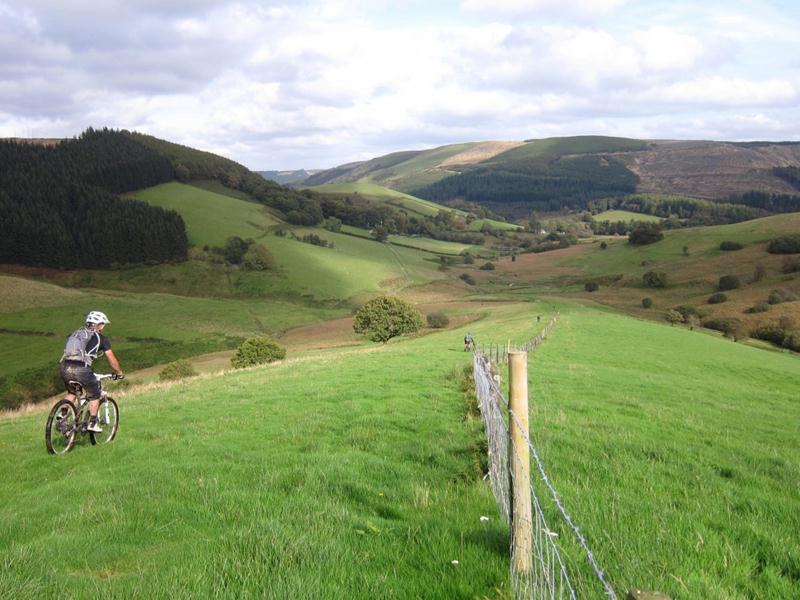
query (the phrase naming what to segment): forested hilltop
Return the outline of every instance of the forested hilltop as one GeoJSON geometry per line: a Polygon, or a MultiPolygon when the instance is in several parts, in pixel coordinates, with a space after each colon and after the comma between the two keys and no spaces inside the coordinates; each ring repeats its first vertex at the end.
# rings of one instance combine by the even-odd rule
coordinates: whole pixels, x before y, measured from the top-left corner
{"type": "Polygon", "coordinates": [[[209,153],[134,132],[90,128],[76,138],[46,143],[16,139],[0,141],[0,206],[7,225],[5,234],[0,240],[0,263],[66,268],[102,268],[126,264],[151,264],[186,260],[188,247],[185,225],[178,213],[117,195],[171,181],[213,180],[270,207],[289,223],[308,225],[320,223],[324,215],[317,194],[298,191],[267,180],[234,161],[209,153]]]}
{"type": "Polygon", "coordinates": [[[800,142],[743,142],[641,140],[602,136],[576,136],[515,141],[495,141],[452,144],[431,149],[392,153],[366,161],[347,164],[314,174],[302,184],[314,186],[355,182],[375,184],[439,203],[452,204],[464,201],[476,203],[508,218],[518,219],[526,217],[533,211],[587,210],[598,200],[636,195],[670,195],[748,207],[754,211],[737,211],[703,208],[703,219],[718,223],[731,221],[715,218],[725,211],[734,215],[800,211],[800,142]]]}
{"type": "Polygon", "coordinates": [[[183,219],[176,213],[133,200],[121,199],[116,194],[173,180],[175,173],[170,161],[127,136],[114,131],[89,129],[77,138],[49,146],[12,141],[0,142],[0,208],[5,226],[0,241],[0,262],[63,268],[94,268],[131,263],[157,263],[186,259],[188,244],[183,219]]]}

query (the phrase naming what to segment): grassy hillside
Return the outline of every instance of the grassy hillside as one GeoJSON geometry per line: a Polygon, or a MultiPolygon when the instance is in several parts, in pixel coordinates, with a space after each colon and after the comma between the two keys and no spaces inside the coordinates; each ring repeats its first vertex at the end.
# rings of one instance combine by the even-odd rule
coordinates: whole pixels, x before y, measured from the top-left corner
{"type": "Polygon", "coordinates": [[[759,326],[777,322],[784,316],[800,321],[800,302],[787,302],[771,306],[767,312],[750,314],[743,311],[757,304],[765,303],[772,289],[785,289],[800,296],[800,275],[782,273],[785,256],[766,253],[766,242],[775,237],[800,231],[800,213],[792,213],[729,225],[666,231],[663,240],[647,246],[631,246],[626,237],[607,240],[608,248],[604,251],[598,243],[582,244],[563,250],[536,255],[518,255],[516,262],[501,258],[495,271],[487,272],[464,268],[479,282],[481,289],[503,297],[524,297],[534,293],[547,293],[577,297],[612,306],[632,315],[661,320],[666,310],[684,304],[695,306],[706,318],[727,317],[738,319],[747,332],[759,326]],[[719,277],[732,274],[740,279],[741,288],[725,292],[729,300],[720,304],[708,304],[708,297],[718,289],[719,277]],[[665,272],[670,284],[664,289],[644,288],[641,276],[648,271],[665,272]],[[719,250],[722,241],[736,241],[746,246],[742,250],[730,252],[719,250]],[[600,290],[591,294],[584,291],[586,281],[600,282],[600,290]],[[766,270],[763,279],[754,282],[754,273],[759,264],[766,270]],[[651,309],[642,308],[641,299],[651,297],[654,303],[651,309]]]}
{"type": "Polygon", "coordinates": [[[410,212],[426,216],[433,216],[442,210],[451,210],[459,214],[466,214],[454,209],[448,209],[444,206],[373,183],[361,181],[360,182],[333,183],[314,187],[315,191],[335,193],[357,194],[404,209],[410,212]]]}
{"type": "MultiPolygon", "coordinates": [[[[535,333],[534,314],[550,315],[554,306],[530,304],[484,308],[488,317],[459,329],[390,344],[348,351],[136,393],[121,398],[122,426],[118,440],[104,449],[81,445],[65,458],[53,459],[43,451],[41,414],[0,421],[0,447],[6,456],[0,474],[7,483],[0,490],[0,550],[7,559],[0,581],[0,594],[20,598],[48,596],[68,586],[76,598],[111,595],[223,596],[398,598],[509,597],[506,533],[478,465],[482,455],[477,420],[466,416],[458,375],[469,360],[459,346],[466,328],[481,342],[523,341],[535,333]],[[80,528],[52,527],[75,512],[74,506],[84,506],[80,528]],[[73,548],[48,566],[55,545],[73,548]]],[[[718,599],[737,597],[788,598],[797,589],[800,558],[793,534],[800,526],[799,362],[791,356],[763,352],[702,334],[562,304],[562,321],[531,361],[532,432],[555,486],[620,595],[633,588],[659,589],[674,597],[718,599]]],[[[598,596],[584,556],[548,505],[549,519],[581,597],[598,596]]]]}
{"type": "MultiPolygon", "coordinates": [[[[387,241],[396,246],[414,248],[433,253],[454,256],[458,255],[465,251],[475,254],[479,252],[490,252],[481,246],[477,246],[468,244],[438,240],[422,237],[418,237],[390,234],[387,241]]],[[[346,234],[372,240],[374,239],[368,230],[352,226],[343,225],[341,231],[346,234]]]]}
{"type": "MultiPolygon", "coordinates": [[[[341,315],[344,310],[271,299],[229,299],[182,296],[171,294],[90,289],[76,290],[15,277],[0,276],[4,296],[11,299],[0,307],[0,409],[21,403],[41,401],[59,388],[53,382],[57,377],[58,365],[67,335],[79,327],[85,314],[91,309],[102,309],[112,320],[108,333],[124,369],[128,371],[181,358],[235,347],[245,337],[268,333],[274,335],[292,327],[341,315]],[[24,298],[46,298],[42,303],[25,302],[24,298]]],[[[98,369],[106,368],[103,360],[98,369]]],[[[135,289],[136,283],[128,282],[135,289]]]]}
{"type": "MultiPolygon", "coordinates": [[[[452,208],[392,189],[368,182],[361,181],[357,182],[326,184],[312,188],[320,192],[359,194],[372,200],[391,205],[422,216],[433,216],[444,210],[463,217],[468,214],[464,211],[456,208],[452,208]]],[[[520,228],[517,224],[491,219],[476,219],[467,226],[468,231],[479,231],[485,223],[494,229],[503,230],[515,230],[520,228]]]]}
{"type": "Polygon", "coordinates": [[[662,219],[656,216],[622,210],[608,210],[593,216],[594,220],[599,221],[607,221],[616,222],[620,221],[627,222],[633,221],[648,222],[658,222],[662,219]]]}
{"type": "Polygon", "coordinates": [[[647,148],[647,142],[643,140],[603,136],[574,136],[572,137],[560,137],[529,140],[525,145],[515,148],[491,158],[489,162],[497,163],[512,160],[540,158],[576,154],[607,153],[641,150],[647,148]]]}
{"type": "MultiPolygon", "coordinates": [[[[800,361],[790,355],[770,353],[695,332],[589,310],[578,310],[563,318],[552,335],[534,357],[531,370],[532,430],[552,480],[570,513],[575,517],[618,591],[634,588],[661,590],[673,598],[721,599],[740,598],[790,598],[800,589],[800,549],[794,536],[800,525],[800,361]]],[[[571,565],[592,581],[586,560],[571,544],[564,544],[571,565]]],[[[570,539],[570,534],[558,525],[559,540],[570,539]]],[[[601,597],[598,590],[580,597],[601,597]]]]}
{"type": "Polygon", "coordinates": [[[177,182],[171,182],[136,192],[130,195],[151,204],[179,212],[186,223],[190,243],[196,245],[211,245],[222,246],[227,238],[235,235],[245,238],[262,236],[270,228],[280,222],[270,214],[263,205],[234,198],[177,182]],[[220,218],[221,211],[225,213],[225,218],[220,218]]]}
{"type": "Polygon", "coordinates": [[[169,205],[179,212],[187,223],[190,241],[197,246],[221,246],[229,236],[250,237],[265,245],[275,257],[279,268],[277,272],[261,273],[233,273],[237,292],[253,296],[296,295],[328,300],[344,299],[385,289],[396,290],[411,284],[424,282],[440,277],[429,255],[406,248],[393,248],[373,242],[319,229],[282,226],[300,237],[313,232],[333,244],[333,248],[316,246],[273,234],[279,222],[261,205],[179,183],[172,183],[138,192],[137,197],[159,205],[169,205]],[[219,218],[220,212],[225,214],[224,221],[219,218]]]}
{"type": "MultiPolygon", "coordinates": [[[[509,597],[505,535],[494,512],[494,501],[481,475],[480,433],[475,418],[465,421],[466,408],[459,375],[470,358],[459,349],[462,332],[448,332],[416,340],[232,374],[121,397],[122,425],[118,439],[107,448],[80,446],[62,461],[43,452],[41,414],[0,421],[0,449],[5,455],[0,475],[7,484],[0,491],[0,524],[4,529],[0,551],[7,559],[0,580],[0,595],[27,598],[48,596],[68,586],[74,597],[143,595],[243,597],[264,594],[271,598],[307,597],[398,598],[509,597]],[[53,527],[53,522],[75,521],[75,507],[83,507],[79,527],[53,527]],[[69,547],[53,569],[53,545],[69,547]],[[10,480],[12,464],[25,475],[10,480]]],[[[507,315],[493,324],[508,334],[524,323],[519,315],[507,315]]]]}
{"type": "Polygon", "coordinates": [[[374,181],[391,188],[406,192],[435,182],[453,173],[445,169],[438,169],[439,165],[450,158],[474,147],[478,143],[463,143],[444,146],[420,152],[411,158],[389,168],[371,172],[367,177],[367,181],[374,181]]]}

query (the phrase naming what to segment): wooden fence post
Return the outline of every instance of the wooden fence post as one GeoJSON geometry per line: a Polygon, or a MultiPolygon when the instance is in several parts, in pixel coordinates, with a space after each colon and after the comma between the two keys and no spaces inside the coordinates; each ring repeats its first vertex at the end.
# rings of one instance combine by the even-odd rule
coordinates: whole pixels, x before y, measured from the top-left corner
{"type": "Polygon", "coordinates": [[[530,459],[529,450],[526,440],[529,431],[528,398],[527,352],[510,352],[508,356],[509,366],[509,408],[515,416],[509,418],[509,444],[511,483],[511,514],[513,559],[515,571],[522,574],[530,574],[532,565],[532,512],[530,482],[530,459]]]}

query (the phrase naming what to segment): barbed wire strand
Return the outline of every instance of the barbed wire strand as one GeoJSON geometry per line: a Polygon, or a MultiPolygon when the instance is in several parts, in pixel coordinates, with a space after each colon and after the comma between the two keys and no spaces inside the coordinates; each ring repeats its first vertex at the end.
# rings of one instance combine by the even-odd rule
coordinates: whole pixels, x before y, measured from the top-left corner
{"type": "MultiPolygon", "coordinates": [[[[501,514],[510,527],[511,505],[511,481],[514,474],[510,468],[508,426],[503,416],[503,407],[523,433],[525,441],[537,465],[537,469],[562,517],[576,536],[609,599],[617,600],[616,594],[608,582],[585,538],[566,510],[547,474],[540,456],[530,439],[529,432],[522,428],[518,417],[509,409],[507,400],[501,389],[501,377],[495,366],[507,362],[507,352],[501,352],[501,346],[490,344],[488,356],[485,347],[474,352],[473,361],[475,385],[488,442],[489,470],[487,474],[501,514]]],[[[568,572],[553,538],[557,536],[547,525],[537,492],[531,483],[530,488],[533,511],[533,523],[522,523],[531,533],[531,557],[519,557],[514,555],[515,543],[511,540],[511,578],[516,598],[539,598],[562,599],[567,593],[570,600],[576,600],[577,596],[568,576],[568,572]],[[517,564],[525,566],[530,562],[530,572],[518,572],[517,564]]],[[[556,314],[540,333],[519,348],[529,353],[540,345],[558,321],[560,315],[556,314]]],[[[512,348],[509,342],[505,350],[512,348]]]]}

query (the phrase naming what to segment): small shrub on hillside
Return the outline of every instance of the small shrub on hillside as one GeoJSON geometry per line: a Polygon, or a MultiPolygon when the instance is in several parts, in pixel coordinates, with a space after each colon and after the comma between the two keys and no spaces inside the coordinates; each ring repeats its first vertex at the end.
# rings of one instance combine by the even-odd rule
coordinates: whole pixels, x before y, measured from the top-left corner
{"type": "Polygon", "coordinates": [[[744,247],[741,243],[733,241],[722,241],[719,247],[721,251],[734,251],[742,249],[744,247]]]}
{"type": "Polygon", "coordinates": [[[766,312],[770,309],[770,305],[766,303],[762,303],[748,308],[744,311],[745,313],[752,314],[766,312]]]}
{"type": "Polygon", "coordinates": [[[396,297],[381,296],[367,302],[356,312],[353,327],[356,333],[367,335],[371,340],[385,343],[393,337],[418,331],[423,325],[421,314],[410,304],[396,297]]]}
{"type": "Polygon", "coordinates": [[[714,318],[703,321],[703,327],[721,332],[727,336],[730,336],[737,332],[741,326],[741,321],[738,319],[721,317],[723,318],[714,318]]]}
{"type": "Polygon", "coordinates": [[[231,363],[234,368],[239,368],[272,362],[285,358],[287,351],[268,336],[261,336],[247,339],[237,348],[235,354],[231,359],[231,363]]]}
{"type": "Polygon", "coordinates": [[[645,245],[657,242],[664,238],[660,225],[653,223],[642,223],[635,226],[629,234],[629,243],[633,245],[645,245]]]}
{"type": "Polygon", "coordinates": [[[689,256],[689,247],[685,245],[682,248],[682,252],[684,256],[689,256]]]}
{"type": "Polygon", "coordinates": [[[724,303],[727,299],[727,295],[721,292],[716,292],[710,296],[707,300],[708,304],[717,304],[724,303]]]}
{"type": "Polygon", "coordinates": [[[738,277],[734,275],[725,275],[719,278],[718,289],[720,291],[727,291],[739,288],[740,286],[740,281],[738,277]]]}
{"type": "Polygon", "coordinates": [[[254,271],[263,271],[275,269],[276,262],[269,250],[262,244],[255,243],[251,245],[245,253],[242,259],[242,265],[245,270],[254,271]]]}
{"type": "Polygon", "coordinates": [[[188,359],[179,359],[179,360],[169,363],[159,372],[159,380],[164,381],[178,380],[198,375],[192,364],[188,359]]]}
{"type": "Polygon", "coordinates": [[[794,234],[773,239],[768,243],[767,250],[769,253],[776,254],[793,254],[800,253],[800,234],[794,234]]]}
{"type": "Polygon", "coordinates": [[[443,328],[447,326],[450,321],[448,317],[441,311],[437,311],[432,313],[427,314],[426,318],[428,326],[432,328],[443,328]]]}
{"type": "Polygon", "coordinates": [[[495,265],[491,262],[487,262],[482,265],[479,268],[486,271],[495,269],[495,265]]]}
{"type": "Polygon", "coordinates": [[[692,306],[688,305],[678,305],[674,310],[678,311],[682,316],[685,321],[689,316],[693,316],[699,318],[704,315],[696,308],[692,306]]]}
{"type": "Polygon", "coordinates": [[[223,248],[222,249],[222,255],[228,263],[237,265],[241,263],[245,254],[253,241],[251,240],[244,240],[237,236],[232,236],[227,239],[223,248]]]}
{"type": "Polygon", "coordinates": [[[602,241],[600,244],[600,249],[602,250],[606,250],[608,247],[608,245],[606,241],[602,241]]]}
{"type": "Polygon", "coordinates": [[[469,285],[475,285],[476,283],[475,279],[469,274],[468,273],[464,273],[459,276],[459,278],[469,285]]]}
{"type": "Polygon", "coordinates": [[[341,231],[342,224],[342,220],[332,216],[325,219],[322,224],[322,227],[329,231],[336,232],[341,231]]]}
{"type": "Polygon", "coordinates": [[[641,300],[642,307],[646,309],[650,309],[653,305],[653,301],[651,298],[647,297],[641,300]]]}
{"type": "Polygon", "coordinates": [[[800,331],[794,331],[787,334],[784,338],[783,346],[791,350],[796,352],[800,352],[800,331]]]}
{"type": "Polygon", "coordinates": [[[473,264],[474,262],[474,258],[470,253],[466,252],[463,256],[463,260],[464,264],[473,264]]]}
{"type": "Polygon", "coordinates": [[[778,346],[782,346],[787,333],[779,326],[772,324],[756,328],[750,332],[750,336],[757,339],[768,341],[778,346]]]}
{"type": "Polygon", "coordinates": [[[667,273],[651,271],[646,273],[642,277],[643,286],[650,288],[666,288],[668,280],[667,273]]]}
{"type": "Polygon", "coordinates": [[[324,247],[332,247],[331,243],[318,235],[313,233],[311,233],[303,236],[301,239],[302,242],[317,246],[324,247]]]}
{"type": "Polygon", "coordinates": [[[798,299],[796,295],[788,290],[782,289],[776,289],[769,294],[767,302],[770,304],[781,304],[779,303],[794,301],[798,299]]]}
{"type": "Polygon", "coordinates": [[[682,323],[684,319],[682,315],[678,311],[671,309],[665,312],[665,320],[672,325],[682,323]]]}
{"type": "Polygon", "coordinates": [[[586,292],[594,292],[598,290],[600,285],[596,282],[592,281],[585,283],[584,288],[586,292]]]}
{"type": "Polygon", "coordinates": [[[781,269],[782,273],[787,274],[798,272],[800,272],[800,258],[788,257],[788,256],[784,258],[781,269]]]}

